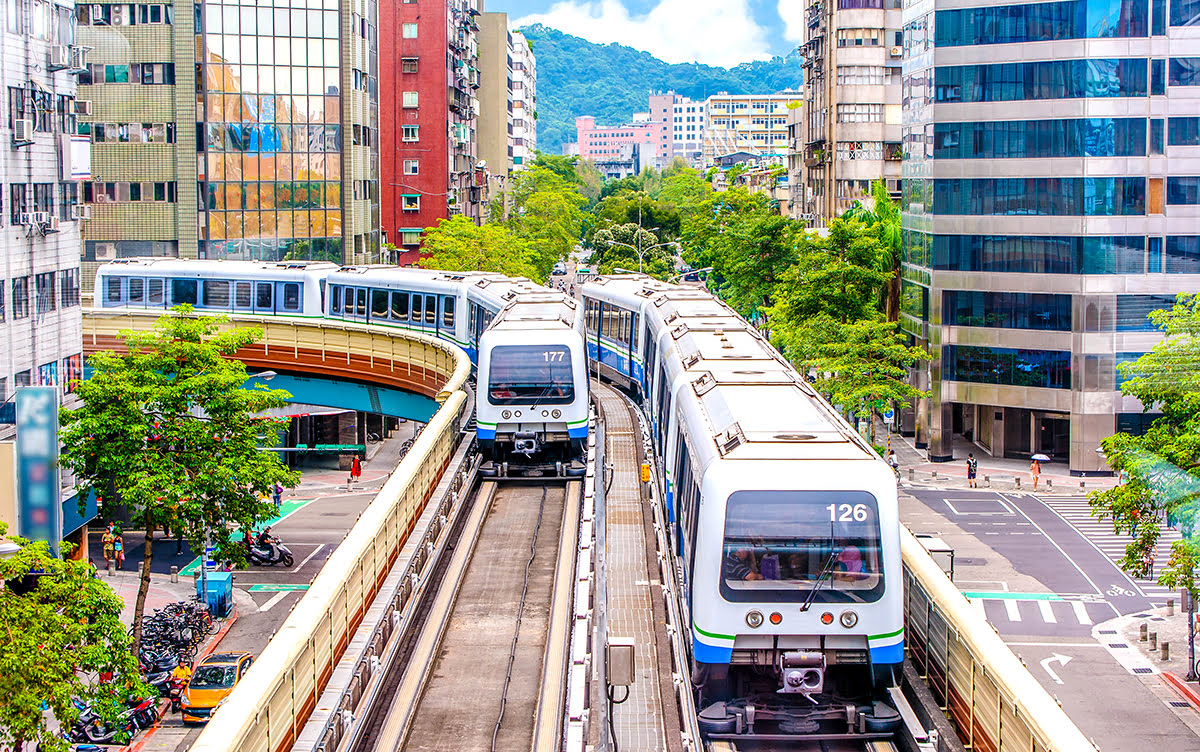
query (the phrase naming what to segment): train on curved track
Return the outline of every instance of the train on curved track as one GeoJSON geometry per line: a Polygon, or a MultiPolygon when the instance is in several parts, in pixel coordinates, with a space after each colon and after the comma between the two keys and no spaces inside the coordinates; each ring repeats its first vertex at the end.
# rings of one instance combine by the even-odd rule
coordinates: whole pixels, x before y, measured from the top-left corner
{"type": "Polygon", "coordinates": [[[691,673],[701,729],[711,736],[776,735],[822,739],[887,737],[900,723],[899,713],[886,702],[888,688],[897,686],[904,653],[903,601],[896,482],[891,469],[754,327],[705,290],[666,284],[638,274],[600,277],[582,286],[582,303],[525,280],[478,272],[461,273],[390,267],[337,267],[331,264],[127,259],[99,268],[94,298],[96,307],[169,307],[187,302],[200,311],[319,316],[406,329],[444,338],[464,348],[477,366],[477,438],[499,474],[509,462],[571,471],[587,441],[588,365],[632,395],[651,429],[678,584],[674,590],[690,630],[691,673]]]}

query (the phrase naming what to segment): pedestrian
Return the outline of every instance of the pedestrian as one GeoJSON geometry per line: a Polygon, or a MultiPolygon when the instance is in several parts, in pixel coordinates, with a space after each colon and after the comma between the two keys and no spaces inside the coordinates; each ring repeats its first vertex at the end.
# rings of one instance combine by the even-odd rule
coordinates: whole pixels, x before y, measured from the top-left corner
{"type": "Polygon", "coordinates": [[[894,450],[889,449],[886,458],[887,463],[892,469],[898,480],[900,478],[900,474],[898,466],[898,460],[895,454],[894,450]]]}
{"type": "Polygon", "coordinates": [[[977,488],[977,474],[978,464],[972,453],[969,453],[967,461],[967,474],[968,486],[971,488],[977,488]]]}
{"type": "Polygon", "coordinates": [[[111,562],[114,557],[114,542],[113,525],[110,521],[106,526],[101,538],[103,555],[105,561],[106,569],[109,567],[111,562]]]}
{"type": "Polygon", "coordinates": [[[283,487],[279,482],[275,482],[273,489],[273,500],[278,512],[281,507],[282,501],[283,487]]]}
{"type": "Polygon", "coordinates": [[[116,569],[121,570],[125,557],[123,550],[123,541],[120,528],[116,528],[113,532],[114,539],[113,542],[114,554],[116,565],[116,569]]]}
{"type": "Polygon", "coordinates": [[[357,482],[361,476],[361,463],[359,458],[356,454],[353,459],[350,473],[352,481],[357,482]]]}
{"type": "Polygon", "coordinates": [[[1040,462],[1036,459],[1032,459],[1029,471],[1032,477],[1033,483],[1033,490],[1036,491],[1038,486],[1039,479],[1041,471],[1040,462]]]}

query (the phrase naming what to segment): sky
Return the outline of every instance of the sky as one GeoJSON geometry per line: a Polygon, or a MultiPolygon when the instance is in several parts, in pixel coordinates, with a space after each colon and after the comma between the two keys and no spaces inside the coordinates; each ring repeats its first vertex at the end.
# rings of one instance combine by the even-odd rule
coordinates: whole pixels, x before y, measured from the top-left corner
{"type": "Polygon", "coordinates": [[[802,42],[804,0],[484,0],[484,11],[507,12],[512,28],[538,23],[602,44],[615,42],[648,52],[669,63],[695,62],[725,67],[786,54],[802,42]]]}

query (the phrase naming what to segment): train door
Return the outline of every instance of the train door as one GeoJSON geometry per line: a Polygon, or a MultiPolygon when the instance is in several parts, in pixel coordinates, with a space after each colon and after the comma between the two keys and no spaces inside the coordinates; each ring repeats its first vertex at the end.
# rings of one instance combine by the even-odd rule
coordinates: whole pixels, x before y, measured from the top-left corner
{"type": "Polygon", "coordinates": [[[368,321],[386,321],[388,318],[390,306],[389,290],[373,288],[369,290],[369,302],[370,300],[368,321]]]}
{"type": "Polygon", "coordinates": [[[456,315],[456,299],[452,296],[440,296],[439,316],[438,323],[439,335],[445,338],[453,340],[457,339],[454,331],[456,315]]]}
{"type": "MultiPolygon", "coordinates": [[[[269,282],[254,282],[254,292],[253,309],[256,313],[271,314],[275,313],[274,298],[274,286],[269,282]]],[[[340,312],[340,301],[336,311],[340,312]]],[[[335,289],[340,293],[340,286],[335,289]]]]}
{"type": "Polygon", "coordinates": [[[235,281],[233,293],[233,307],[235,311],[240,311],[245,312],[254,310],[253,289],[253,282],[249,281],[235,281]]]}
{"type": "Polygon", "coordinates": [[[423,315],[425,295],[420,293],[412,293],[411,300],[410,321],[413,326],[418,327],[423,327],[423,315]]]}

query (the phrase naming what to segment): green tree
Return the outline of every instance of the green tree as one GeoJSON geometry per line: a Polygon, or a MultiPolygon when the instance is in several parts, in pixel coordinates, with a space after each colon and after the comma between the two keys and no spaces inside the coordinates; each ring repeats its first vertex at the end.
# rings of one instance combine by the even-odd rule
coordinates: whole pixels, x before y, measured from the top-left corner
{"type": "Polygon", "coordinates": [[[670,246],[663,246],[653,233],[639,228],[634,222],[618,225],[611,225],[596,231],[593,237],[594,251],[589,263],[595,264],[600,274],[611,274],[618,268],[636,272],[639,268],[639,257],[636,249],[643,249],[641,266],[642,272],[661,280],[667,280],[674,272],[674,255],[670,246]]]}
{"type": "Polygon", "coordinates": [[[623,178],[606,180],[601,189],[600,199],[603,200],[611,196],[618,196],[627,193],[636,193],[644,190],[644,181],[642,175],[636,175],[623,178]]]}
{"type": "Polygon", "coordinates": [[[709,192],[705,200],[681,207],[681,238],[684,248],[684,260],[693,267],[717,266],[717,243],[727,226],[737,218],[748,213],[769,213],[769,202],[763,194],[753,194],[740,187],[721,192],[709,192]]]}
{"type": "Polygon", "coordinates": [[[881,270],[891,274],[883,300],[885,312],[889,321],[898,320],[900,304],[900,275],[902,239],[900,209],[892,199],[883,181],[877,180],[872,183],[872,202],[870,206],[857,199],[843,215],[842,219],[855,220],[875,228],[880,241],[881,252],[876,263],[881,270]]]}
{"type": "Polygon", "coordinates": [[[219,330],[222,317],[198,317],[185,305],[160,318],[150,331],[122,331],[126,353],[102,352],[89,357],[93,377],[77,384],[76,393],[83,404],[75,410],[61,410],[62,464],[76,475],[80,499],[95,491],[106,509],[110,503],[123,504],[144,527],[144,561],[135,608],[133,644],[140,645],[142,616],[149,584],[155,531],[162,528],[179,532],[196,548],[212,540],[220,557],[244,562],[240,545],[232,539],[234,523],[245,530],[274,516],[276,508],[265,495],[276,483],[293,487],[299,476],[281,463],[277,454],[261,449],[276,445],[287,419],[262,419],[255,414],[287,404],[286,391],[243,387],[248,378],[245,365],[232,356],[261,338],[261,330],[246,328],[219,330]]]}
{"type": "Polygon", "coordinates": [[[605,178],[590,160],[583,160],[576,165],[576,171],[580,185],[579,190],[587,200],[586,208],[589,212],[600,199],[605,178]]]}
{"type": "Polygon", "coordinates": [[[800,225],[787,218],[761,210],[734,214],[710,243],[709,265],[719,277],[717,292],[746,318],[757,322],[774,303],[777,285],[797,261],[797,246],[803,242],[804,230],[800,225]]]}
{"type": "Polygon", "coordinates": [[[1200,295],[1180,295],[1173,309],[1151,312],[1150,319],[1166,334],[1163,340],[1135,362],[1120,365],[1122,394],[1135,397],[1148,409],[1162,413],[1140,437],[1120,432],[1101,442],[1108,464],[1127,478],[1126,482],[1108,490],[1093,492],[1088,499],[1095,517],[1111,519],[1115,532],[1132,536],[1120,566],[1139,578],[1153,575],[1153,556],[1165,525],[1173,522],[1182,533],[1182,539],[1172,545],[1166,564],[1158,569],[1158,583],[1170,588],[1188,588],[1194,597],[1200,595],[1195,576],[1200,554],[1200,543],[1194,537],[1200,500],[1200,295]]]}
{"type": "Polygon", "coordinates": [[[710,182],[704,179],[699,172],[685,165],[678,169],[665,173],[662,189],[656,198],[666,203],[676,206],[682,213],[700,205],[711,199],[714,192],[710,182]]]}
{"type": "Polygon", "coordinates": [[[571,156],[550,154],[538,151],[532,165],[552,172],[568,182],[576,183],[580,180],[577,171],[579,161],[577,157],[571,156]]]}
{"type": "MultiPolygon", "coordinates": [[[[682,219],[679,210],[674,204],[653,199],[642,191],[628,191],[603,198],[592,211],[596,218],[596,229],[609,225],[632,223],[655,234],[659,242],[678,240],[680,236],[682,219]]],[[[586,244],[594,246],[593,240],[589,237],[585,239],[586,244]]]]}
{"type": "Polygon", "coordinates": [[[830,223],[827,236],[821,237],[811,233],[805,236],[796,265],[782,273],[779,310],[789,322],[798,324],[823,314],[838,322],[844,323],[872,319],[879,292],[888,281],[889,273],[879,270],[877,261],[881,253],[880,241],[874,231],[858,222],[836,219],[830,223]]]}
{"type": "MultiPolygon", "coordinates": [[[[0,561],[0,747],[19,750],[24,743],[35,743],[40,750],[65,752],[70,746],[51,731],[50,716],[62,727],[72,727],[80,714],[71,700],[76,697],[95,707],[103,717],[114,718],[124,710],[124,693],[146,691],[139,679],[137,661],[129,649],[129,638],[120,617],[123,602],[106,584],[96,578],[89,562],[55,558],[46,543],[11,537],[21,547],[14,556],[0,561]],[[116,678],[108,683],[98,681],[99,672],[109,672],[116,678]],[[49,708],[49,716],[43,710],[43,703],[49,708]]],[[[0,539],[7,530],[0,522],[0,539]]]]}
{"type": "Polygon", "coordinates": [[[583,207],[588,200],[580,193],[578,182],[565,179],[559,173],[536,165],[515,174],[511,180],[513,205],[507,224],[510,232],[525,243],[531,252],[531,261],[536,273],[531,277],[538,281],[546,281],[555,262],[568,256],[580,240],[584,221],[583,207]]]}
{"type": "Polygon", "coordinates": [[[524,240],[515,236],[503,224],[485,224],[480,226],[460,215],[447,219],[439,219],[437,227],[426,229],[423,250],[427,255],[420,260],[420,267],[451,271],[492,271],[515,277],[536,277],[538,272],[533,262],[533,254],[524,240]]]}

